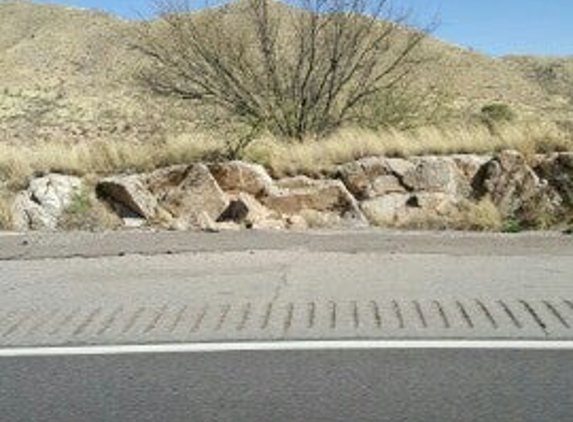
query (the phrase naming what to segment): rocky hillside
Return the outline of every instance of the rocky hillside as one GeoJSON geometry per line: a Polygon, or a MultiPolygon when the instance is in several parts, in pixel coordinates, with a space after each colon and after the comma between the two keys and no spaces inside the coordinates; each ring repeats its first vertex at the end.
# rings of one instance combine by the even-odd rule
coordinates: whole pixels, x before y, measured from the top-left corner
{"type": "MultiPolygon", "coordinates": [[[[149,139],[155,136],[164,136],[167,131],[189,130],[188,122],[193,119],[190,111],[154,97],[139,88],[133,78],[141,60],[129,46],[129,31],[137,24],[97,11],[18,1],[3,1],[0,5],[0,141],[32,142],[41,139],[149,139]]],[[[549,59],[526,57],[493,58],[430,38],[424,46],[427,52],[438,59],[421,72],[420,82],[428,86],[436,86],[447,93],[459,110],[476,110],[487,103],[500,102],[509,104],[524,115],[539,115],[561,121],[573,121],[573,58],[549,59]]]]}

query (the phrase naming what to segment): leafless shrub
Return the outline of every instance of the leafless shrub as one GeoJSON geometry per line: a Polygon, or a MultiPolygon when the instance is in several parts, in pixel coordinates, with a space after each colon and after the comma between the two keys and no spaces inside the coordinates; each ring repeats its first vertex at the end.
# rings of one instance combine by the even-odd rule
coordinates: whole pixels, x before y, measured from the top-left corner
{"type": "Polygon", "coordinates": [[[144,23],[138,30],[135,46],[147,60],[140,79],[156,92],[218,106],[243,123],[258,129],[263,128],[281,136],[300,139],[309,135],[323,135],[345,125],[361,123],[365,118],[364,110],[380,93],[391,92],[422,60],[415,52],[428,31],[407,27],[409,13],[398,12],[391,7],[389,0],[302,0],[288,5],[275,3],[269,0],[248,0],[198,12],[186,1],[164,0],[158,2],[159,19],[144,23]]]}

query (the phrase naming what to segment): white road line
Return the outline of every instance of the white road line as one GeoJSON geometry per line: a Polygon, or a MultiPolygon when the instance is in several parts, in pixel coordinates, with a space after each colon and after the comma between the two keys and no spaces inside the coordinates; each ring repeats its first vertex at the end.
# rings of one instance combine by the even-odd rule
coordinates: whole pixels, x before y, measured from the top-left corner
{"type": "Polygon", "coordinates": [[[573,341],[524,341],[518,340],[490,341],[452,340],[418,341],[414,340],[402,341],[381,341],[307,341],[251,342],[203,343],[137,345],[121,345],[49,347],[6,348],[0,350],[0,357],[69,356],[96,355],[158,354],[175,353],[210,353],[256,351],[289,351],[352,350],[417,349],[427,349],[514,350],[573,350],[573,341]]]}

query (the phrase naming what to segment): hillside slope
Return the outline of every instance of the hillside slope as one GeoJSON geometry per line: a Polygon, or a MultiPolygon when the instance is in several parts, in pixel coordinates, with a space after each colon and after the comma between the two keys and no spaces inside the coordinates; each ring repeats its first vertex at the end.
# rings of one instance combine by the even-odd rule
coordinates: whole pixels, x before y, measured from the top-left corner
{"type": "MultiPolygon", "coordinates": [[[[0,141],[32,142],[41,139],[147,139],[164,136],[168,132],[189,130],[193,114],[170,101],[153,97],[138,86],[133,77],[141,59],[129,48],[128,33],[137,24],[97,11],[23,2],[6,1],[0,4],[0,141]]],[[[419,84],[436,86],[450,95],[459,110],[476,110],[485,104],[496,102],[507,103],[524,115],[539,115],[558,120],[573,121],[573,58],[548,59],[525,57],[493,58],[434,39],[428,39],[424,47],[436,60],[420,73],[419,84]]]]}

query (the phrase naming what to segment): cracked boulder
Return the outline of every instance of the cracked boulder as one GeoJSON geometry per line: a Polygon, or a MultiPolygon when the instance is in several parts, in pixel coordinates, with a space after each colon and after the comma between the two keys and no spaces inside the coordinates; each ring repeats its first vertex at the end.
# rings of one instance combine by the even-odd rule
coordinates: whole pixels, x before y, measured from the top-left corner
{"type": "Polygon", "coordinates": [[[338,170],[338,178],[342,180],[344,184],[353,195],[359,200],[365,200],[393,193],[406,193],[406,188],[402,183],[402,179],[406,173],[414,168],[413,164],[406,160],[394,158],[378,157],[369,157],[340,166],[338,170]]]}
{"type": "Polygon", "coordinates": [[[556,214],[562,206],[562,200],[555,190],[545,180],[540,178],[528,164],[524,156],[516,151],[504,151],[497,155],[485,165],[481,169],[474,183],[477,198],[488,196],[505,217],[516,217],[526,221],[532,219],[531,214],[541,215],[539,214],[551,215],[556,214]]]}
{"type": "Polygon", "coordinates": [[[330,216],[337,216],[336,225],[365,226],[367,222],[356,200],[340,180],[323,180],[311,179],[305,176],[298,176],[277,181],[278,191],[260,200],[267,207],[283,216],[302,215],[309,210],[315,217],[317,212],[324,213],[330,216]]]}
{"type": "Polygon", "coordinates": [[[110,202],[112,206],[124,219],[133,218],[140,218],[145,220],[149,223],[155,223],[178,230],[183,230],[199,228],[203,225],[202,220],[209,219],[215,222],[228,205],[229,201],[227,196],[221,189],[205,165],[201,164],[179,165],[160,169],[148,174],[120,176],[103,179],[97,185],[98,196],[110,202]]]}
{"type": "Polygon", "coordinates": [[[96,187],[96,191],[99,198],[107,201],[121,218],[129,225],[133,224],[140,225],[139,223],[133,223],[148,221],[155,219],[158,213],[158,204],[157,200],[147,187],[144,175],[126,175],[124,176],[115,176],[106,178],[99,181],[96,187]]]}
{"type": "Polygon", "coordinates": [[[34,179],[30,183],[28,188],[17,195],[14,201],[12,210],[13,218],[13,223],[16,230],[24,231],[31,230],[53,230],[57,229],[59,221],[66,209],[71,205],[74,198],[79,195],[82,189],[82,180],[76,177],[57,174],[47,174],[49,175],[34,179]]]}
{"type": "Polygon", "coordinates": [[[219,186],[207,167],[202,164],[194,164],[189,166],[185,165],[174,166],[158,170],[151,173],[146,177],[146,183],[149,190],[157,199],[160,208],[168,213],[177,223],[179,227],[199,228],[199,217],[203,215],[216,221],[229,204],[229,199],[219,186]]]}
{"type": "Polygon", "coordinates": [[[464,185],[464,178],[462,173],[452,158],[448,157],[437,157],[429,156],[427,157],[419,157],[411,159],[413,166],[403,175],[402,182],[410,191],[419,192],[426,192],[443,193],[455,195],[461,192],[460,186],[464,185]]]}
{"type": "Polygon", "coordinates": [[[275,189],[274,182],[263,166],[257,164],[247,163],[240,161],[230,161],[232,162],[210,164],[209,169],[214,178],[223,191],[235,193],[242,192],[252,195],[257,198],[271,194],[275,189]]]}
{"type": "Polygon", "coordinates": [[[236,195],[231,197],[230,203],[217,220],[217,222],[234,222],[242,225],[248,228],[283,228],[287,225],[280,218],[277,212],[272,211],[263,205],[252,196],[246,193],[241,192],[236,195]]]}

